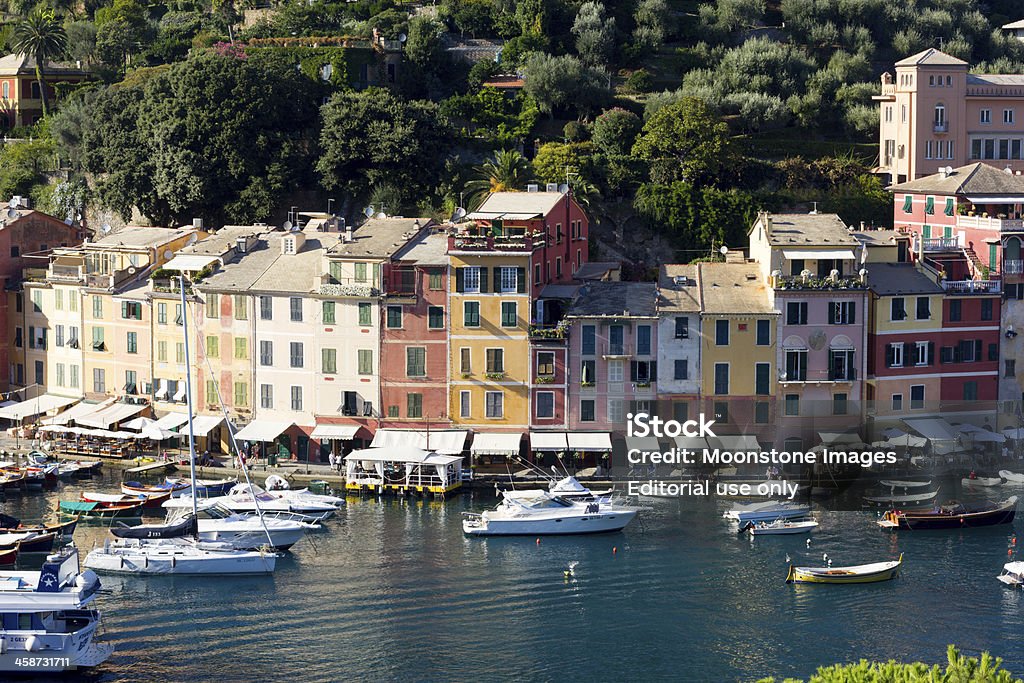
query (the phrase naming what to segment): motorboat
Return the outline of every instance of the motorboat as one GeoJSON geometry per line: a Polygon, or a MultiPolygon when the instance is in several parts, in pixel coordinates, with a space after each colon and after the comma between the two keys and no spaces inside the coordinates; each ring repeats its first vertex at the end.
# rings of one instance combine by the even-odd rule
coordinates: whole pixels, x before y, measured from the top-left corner
{"type": "Polygon", "coordinates": [[[118,539],[112,542],[108,538],[103,547],[92,550],[85,559],[85,566],[97,572],[142,575],[243,575],[272,573],[276,566],[277,554],[273,552],[237,550],[228,544],[204,542],[188,538],[170,538],[166,539],[118,539]]]}
{"type": "MultiPolygon", "coordinates": [[[[277,475],[271,475],[265,481],[265,490],[274,495],[278,495],[285,498],[301,498],[318,501],[330,504],[337,508],[346,504],[344,498],[322,493],[315,493],[307,488],[297,489],[291,489],[289,482],[285,479],[277,475]]],[[[242,490],[248,488],[249,484],[236,484],[231,490],[242,490]]]]}
{"type": "Polygon", "coordinates": [[[1007,470],[1000,470],[998,473],[1001,479],[1005,480],[1005,483],[1011,485],[1024,485],[1024,475],[1007,470]]]}
{"type": "Polygon", "coordinates": [[[763,521],[756,523],[748,522],[746,528],[752,536],[771,535],[787,535],[808,533],[819,525],[818,521],[808,520],[798,520],[792,521],[784,519],[778,519],[771,522],[763,521]]]}
{"type": "Polygon", "coordinates": [[[1024,586],[1024,562],[1019,561],[1009,562],[1004,564],[1003,571],[996,579],[1011,587],[1019,587],[1024,586]]]}
{"type": "MultiPolygon", "coordinates": [[[[260,509],[272,512],[293,512],[303,514],[331,515],[338,509],[334,503],[319,500],[325,498],[340,500],[329,496],[320,496],[302,491],[281,491],[269,492],[254,484],[237,484],[225,496],[201,499],[213,503],[218,503],[234,512],[256,512],[260,509]]],[[[165,503],[164,508],[184,508],[193,506],[193,500],[191,496],[173,498],[165,503]]]]}
{"type": "Polygon", "coordinates": [[[281,550],[286,550],[302,539],[310,524],[267,518],[261,521],[258,515],[235,513],[221,505],[204,503],[198,506],[198,518],[193,515],[191,509],[178,507],[170,509],[167,521],[161,525],[143,525],[110,529],[113,534],[121,538],[172,538],[198,534],[198,540],[227,543],[238,549],[257,549],[268,545],[281,550]]]}
{"type": "Polygon", "coordinates": [[[811,508],[806,505],[800,505],[789,502],[782,502],[771,500],[737,505],[723,513],[723,517],[741,522],[750,522],[767,521],[805,517],[810,514],[811,508]]]}
{"type": "Polygon", "coordinates": [[[966,477],[961,479],[962,486],[967,487],[992,487],[1001,485],[1003,481],[1001,477],[966,477]]]}
{"type": "Polygon", "coordinates": [[[893,489],[899,488],[905,490],[930,487],[934,481],[931,478],[923,481],[916,480],[884,479],[879,482],[881,486],[893,489]]]}
{"type": "Polygon", "coordinates": [[[541,490],[537,490],[528,495],[505,496],[495,509],[477,513],[464,513],[463,528],[465,534],[476,536],[509,535],[557,535],[580,534],[620,531],[634,519],[637,513],[636,509],[605,500],[576,501],[541,490]]]}
{"type": "MultiPolygon", "coordinates": [[[[607,497],[613,492],[612,488],[596,491],[585,486],[574,477],[568,476],[559,480],[552,480],[548,486],[548,492],[554,495],[573,500],[590,500],[607,497]]],[[[537,489],[526,489],[522,490],[508,490],[502,493],[512,496],[530,495],[537,489]]]]}
{"type": "Polygon", "coordinates": [[[864,496],[863,499],[867,505],[882,506],[888,507],[898,505],[922,505],[927,504],[934,500],[938,493],[938,489],[929,492],[898,494],[894,493],[864,496]]]}
{"type": "MultiPolygon", "coordinates": [[[[237,478],[215,479],[201,479],[197,478],[195,488],[196,494],[200,497],[211,497],[225,495],[232,487],[238,483],[237,478]]],[[[168,477],[164,482],[174,484],[184,484],[191,486],[190,480],[186,478],[176,478],[168,477]]]]}
{"type": "Polygon", "coordinates": [[[891,580],[897,576],[903,560],[902,553],[898,560],[843,567],[797,567],[790,565],[786,583],[821,583],[836,584],[871,583],[891,580]]]}
{"type": "Polygon", "coordinates": [[[80,572],[77,550],[70,546],[58,553],[48,556],[39,571],[0,571],[0,613],[6,615],[0,643],[0,671],[22,674],[28,673],[74,671],[82,668],[97,666],[109,658],[113,651],[112,645],[98,643],[94,640],[101,617],[100,612],[89,607],[100,589],[100,581],[93,571],[80,572]]]}
{"type": "Polygon", "coordinates": [[[1018,498],[1013,496],[1004,501],[969,508],[955,501],[929,511],[889,511],[876,523],[883,529],[921,530],[944,529],[955,529],[992,526],[1002,524],[1012,524],[1016,513],[1018,498]]]}
{"type": "Polygon", "coordinates": [[[191,484],[188,480],[171,482],[167,481],[157,484],[149,485],[134,481],[121,483],[121,489],[122,493],[130,495],[144,495],[148,496],[155,495],[161,495],[169,492],[172,498],[176,498],[191,493],[191,484]]]}

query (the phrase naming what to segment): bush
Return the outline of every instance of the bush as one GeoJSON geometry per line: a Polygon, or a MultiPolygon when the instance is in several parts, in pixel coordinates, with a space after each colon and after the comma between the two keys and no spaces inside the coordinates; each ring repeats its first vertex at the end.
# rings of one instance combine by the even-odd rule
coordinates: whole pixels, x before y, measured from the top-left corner
{"type": "Polygon", "coordinates": [[[643,68],[632,73],[626,78],[625,85],[628,91],[634,93],[646,93],[651,92],[654,88],[654,80],[652,75],[643,68]]]}

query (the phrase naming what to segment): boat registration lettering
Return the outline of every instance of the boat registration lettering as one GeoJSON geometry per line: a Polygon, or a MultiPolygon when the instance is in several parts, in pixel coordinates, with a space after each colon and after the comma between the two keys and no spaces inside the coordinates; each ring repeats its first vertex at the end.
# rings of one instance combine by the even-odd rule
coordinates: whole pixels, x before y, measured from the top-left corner
{"type": "Polygon", "coordinates": [[[46,667],[66,667],[70,665],[70,657],[19,657],[14,660],[17,667],[33,668],[46,667]]]}

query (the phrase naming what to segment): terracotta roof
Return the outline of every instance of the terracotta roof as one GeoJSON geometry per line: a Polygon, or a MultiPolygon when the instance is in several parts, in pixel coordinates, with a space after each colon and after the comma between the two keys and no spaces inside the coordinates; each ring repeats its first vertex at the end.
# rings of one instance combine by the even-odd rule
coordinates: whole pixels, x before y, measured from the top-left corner
{"type": "Polygon", "coordinates": [[[939,173],[888,187],[891,192],[916,192],[943,195],[972,194],[977,195],[1024,195],[1024,177],[1011,174],[985,163],[978,162],[953,169],[951,173],[944,175],[939,173]]]}
{"type": "Polygon", "coordinates": [[[934,48],[930,48],[896,62],[894,66],[920,66],[924,65],[929,66],[967,66],[967,62],[942,52],[934,48]]]}

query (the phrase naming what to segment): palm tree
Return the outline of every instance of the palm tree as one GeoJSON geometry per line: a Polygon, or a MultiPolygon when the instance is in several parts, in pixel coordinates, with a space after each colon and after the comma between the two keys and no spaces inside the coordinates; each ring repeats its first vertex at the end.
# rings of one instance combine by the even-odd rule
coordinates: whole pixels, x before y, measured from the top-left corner
{"type": "Polygon", "coordinates": [[[470,205],[477,205],[489,193],[505,191],[519,191],[531,180],[532,170],[529,161],[519,152],[515,150],[504,150],[499,152],[479,166],[473,169],[477,178],[466,184],[470,205]]]}
{"type": "Polygon", "coordinates": [[[67,37],[63,27],[52,10],[38,7],[14,26],[12,46],[15,52],[34,58],[36,78],[39,85],[43,117],[48,115],[47,96],[43,71],[47,62],[64,55],[67,47],[67,37]]]}

